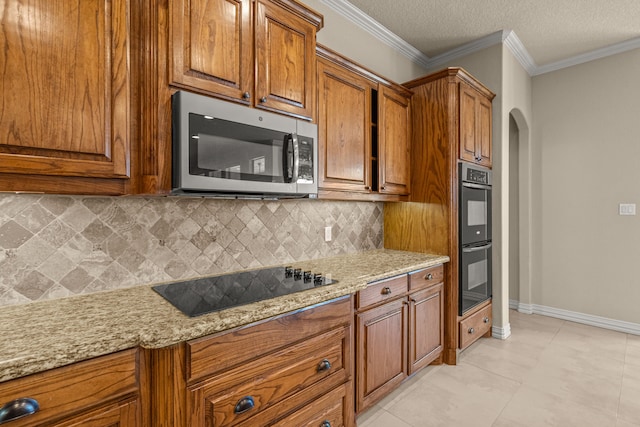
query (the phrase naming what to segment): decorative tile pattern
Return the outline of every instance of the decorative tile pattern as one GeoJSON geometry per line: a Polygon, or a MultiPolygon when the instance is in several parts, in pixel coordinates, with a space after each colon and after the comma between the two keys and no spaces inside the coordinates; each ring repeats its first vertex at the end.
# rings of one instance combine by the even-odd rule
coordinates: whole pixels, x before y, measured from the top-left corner
{"type": "Polygon", "coordinates": [[[383,204],[367,202],[338,202],[311,200],[247,201],[173,197],[150,198],[136,197],[98,197],[1,194],[0,202],[0,306],[17,304],[172,280],[192,278],[252,268],[358,252],[383,247],[383,204]],[[324,226],[332,226],[332,242],[324,242],[324,226]]]}

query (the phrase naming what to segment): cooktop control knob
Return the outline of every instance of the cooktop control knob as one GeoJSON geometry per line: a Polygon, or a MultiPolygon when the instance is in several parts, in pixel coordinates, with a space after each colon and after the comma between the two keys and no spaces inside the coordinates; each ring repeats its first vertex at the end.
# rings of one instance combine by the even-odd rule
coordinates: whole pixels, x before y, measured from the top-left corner
{"type": "Polygon", "coordinates": [[[312,275],[311,271],[304,271],[303,276],[304,283],[310,283],[312,280],[312,275]]]}
{"type": "Polygon", "coordinates": [[[289,278],[293,276],[293,268],[290,266],[286,266],[285,269],[285,278],[289,278]]]}
{"type": "Polygon", "coordinates": [[[323,277],[321,273],[317,273],[313,275],[313,279],[314,285],[318,286],[323,284],[323,277]]]}
{"type": "Polygon", "coordinates": [[[297,268],[293,270],[293,274],[294,280],[298,280],[302,279],[302,270],[299,268],[297,268]]]}

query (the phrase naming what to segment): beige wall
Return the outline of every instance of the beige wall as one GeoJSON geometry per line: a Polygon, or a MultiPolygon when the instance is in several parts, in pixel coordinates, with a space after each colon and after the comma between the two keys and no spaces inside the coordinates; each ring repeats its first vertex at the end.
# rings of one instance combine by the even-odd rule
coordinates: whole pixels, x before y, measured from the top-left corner
{"type": "Polygon", "coordinates": [[[542,75],[533,78],[533,128],[534,166],[534,234],[538,239],[534,244],[533,302],[537,304],[625,321],[640,323],[640,280],[637,273],[640,256],[640,216],[618,216],[618,203],[640,203],[640,85],[637,80],[640,67],[640,49],[542,75]]]}
{"type": "Polygon", "coordinates": [[[369,33],[345,18],[319,0],[304,0],[303,3],[322,14],[324,18],[324,26],[317,35],[317,42],[349,58],[386,78],[399,83],[411,80],[426,74],[425,70],[400,52],[377,39],[369,33]]]}

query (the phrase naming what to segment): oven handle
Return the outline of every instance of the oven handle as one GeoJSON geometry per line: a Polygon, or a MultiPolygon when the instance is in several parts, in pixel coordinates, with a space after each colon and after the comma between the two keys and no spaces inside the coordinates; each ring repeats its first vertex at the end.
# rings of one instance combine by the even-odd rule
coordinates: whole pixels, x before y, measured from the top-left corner
{"type": "Polygon", "coordinates": [[[299,173],[299,162],[300,164],[299,147],[298,136],[296,133],[292,133],[293,149],[294,160],[293,169],[293,173],[292,182],[297,184],[299,173]]]}
{"type": "Polygon", "coordinates": [[[492,244],[493,243],[489,243],[486,245],[476,247],[462,248],[462,252],[465,253],[471,253],[479,251],[484,250],[491,248],[492,244]]]}
{"type": "Polygon", "coordinates": [[[463,182],[460,184],[464,187],[470,188],[487,190],[491,190],[493,188],[489,185],[477,184],[473,183],[463,182]]]}

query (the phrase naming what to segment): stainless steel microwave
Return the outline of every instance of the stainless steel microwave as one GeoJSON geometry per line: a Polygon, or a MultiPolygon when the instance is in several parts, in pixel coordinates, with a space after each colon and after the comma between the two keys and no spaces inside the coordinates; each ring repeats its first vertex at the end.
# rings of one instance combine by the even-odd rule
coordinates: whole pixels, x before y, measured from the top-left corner
{"type": "Polygon", "coordinates": [[[318,188],[317,169],[317,125],[304,121],[221,100],[179,90],[172,96],[172,124],[173,128],[172,145],[172,192],[176,194],[188,194],[251,197],[316,197],[318,188]]]}

